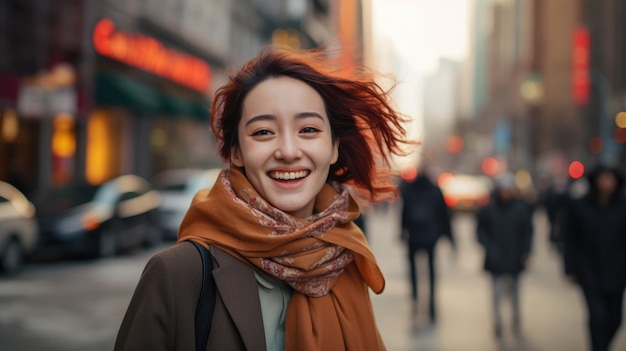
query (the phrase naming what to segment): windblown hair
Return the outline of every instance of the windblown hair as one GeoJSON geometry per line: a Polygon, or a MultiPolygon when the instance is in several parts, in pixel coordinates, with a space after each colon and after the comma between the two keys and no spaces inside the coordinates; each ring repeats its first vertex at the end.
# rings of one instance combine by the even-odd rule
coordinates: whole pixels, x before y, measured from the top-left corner
{"type": "Polygon", "coordinates": [[[247,95],[254,87],[268,78],[286,76],[305,82],[320,94],[324,102],[334,140],[339,140],[339,159],[330,169],[329,180],[347,184],[366,201],[378,201],[384,199],[395,199],[399,193],[391,179],[391,155],[405,155],[409,153],[403,148],[414,143],[405,140],[406,132],[403,124],[409,120],[391,107],[390,90],[385,90],[373,80],[373,76],[362,67],[359,75],[355,74],[351,78],[346,78],[330,59],[326,50],[315,50],[296,52],[269,47],[261,51],[259,55],[246,63],[239,71],[229,73],[229,82],[217,90],[211,109],[211,128],[217,139],[220,156],[227,162],[230,158],[232,149],[239,146],[238,125],[242,117],[243,102],[247,95]]]}

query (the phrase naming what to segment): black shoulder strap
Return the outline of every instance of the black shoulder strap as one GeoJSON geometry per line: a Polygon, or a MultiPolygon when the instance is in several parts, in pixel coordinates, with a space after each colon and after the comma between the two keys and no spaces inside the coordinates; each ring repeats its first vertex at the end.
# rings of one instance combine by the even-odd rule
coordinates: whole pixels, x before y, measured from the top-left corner
{"type": "Polygon", "coordinates": [[[211,326],[211,322],[215,304],[215,299],[216,295],[215,290],[216,287],[212,273],[213,266],[212,265],[211,252],[199,243],[191,241],[196,247],[200,254],[203,267],[203,278],[195,315],[195,323],[196,351],[205,351],[211,326]]]}

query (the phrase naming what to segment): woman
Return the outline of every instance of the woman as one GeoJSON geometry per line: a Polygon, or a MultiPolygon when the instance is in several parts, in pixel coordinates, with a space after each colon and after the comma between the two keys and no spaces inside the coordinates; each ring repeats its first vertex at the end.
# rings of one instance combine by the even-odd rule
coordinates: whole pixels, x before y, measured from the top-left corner
{"type": "Polygon", "coordinates": [[[347,78],[328,70],[329,62],[321,51],[300,53],[266,49],[231,76],[229,82],[217,91],[212,107],[212,129],[218,140],[220,154],[231,167],[223,171],[212,190],[197,193],[180,228],[178,243],[153,257],[147,265],[123,321],[116,343],[116,350],[194,350],[194,315],[201,282],[200,257],[190,241],[198,242],[211,249],[217,293],[207,350],[385,350],[374,319],[368,288],[381,294],[385,282],[362,232],[352,221],[359,215],[359,207],[348,190],[348,186],[365,199],[373,201],[396,195],[396,191],[388,176],[389,157],[393,154],[403,154],[404,118],[390,107],[389,95],[372,80],[347,78]],[[385,161],[381,168],[375,160],[385,161]]]}
{"type": "Polygon", "coordinates": [[[598,165],[586,175],[589,182],[589,191],[586,196],[573,200],[567,210],[564,223],[564,249],[565,271],[570,282],[579,284],[586,302],[588,315],[588,327],[590,338],[590,349],[594,351],[604,351],[608,350],[618,331],[621,324],[623,307],[623,299],[626,283],[626,202],[623,191],[623,179],[618,169],[605,165],[598,165]]]}

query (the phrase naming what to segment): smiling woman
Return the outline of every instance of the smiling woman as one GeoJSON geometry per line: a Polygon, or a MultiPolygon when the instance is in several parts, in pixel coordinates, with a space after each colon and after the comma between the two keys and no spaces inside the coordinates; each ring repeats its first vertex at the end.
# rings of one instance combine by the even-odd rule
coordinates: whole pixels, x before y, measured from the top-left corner
{"type": "Polygon", "coordinates": [[[331,129],[322,98],[312,87],[301,81],[287,77],[279,77],[265,80],[252,89],[244,102],[239,130],[239,147],[233,149],[231,158],[234,165],[243,169],[248,179],[259,195],[272,205],[296,217],[305,218],[313,214],[314,201],[315,197],[327,180],[330,166],[338,160],[338,142],[333,140],[331,129]]]}
{"type": "Polygon", "coordinates": [[[222,171],[213,187],[197,193],[179,229],[178,243],[149,260],[123,322],[116,343],[116,350],[189,350],[194,348],[194,318],[203,268],[192,241],[209,249],[212,256],[215,304],[206,346],[199,350],[243,350],[385,350],[374,317],[368,289],[381,294],[386,283],[361,230],[353,222],[359,215],[359,207],[351,191],[370,201],[394,196],[397,192],[390,179],[389,157],[403,154],[406,145],[403,116],[391,107],[388,93],[374,82],[371,74],[349,79],[327,68],[333,65],[324,52],[291,52],[268,48],[231,76],[229,82],[217,91],[212,108],[212,129],[217,138],[220,154],[231,166],[222,171]]]}

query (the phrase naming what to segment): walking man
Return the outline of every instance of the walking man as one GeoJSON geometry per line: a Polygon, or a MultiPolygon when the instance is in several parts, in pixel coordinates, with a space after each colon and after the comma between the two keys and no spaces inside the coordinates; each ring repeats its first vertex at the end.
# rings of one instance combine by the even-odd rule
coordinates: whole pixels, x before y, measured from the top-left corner
{"type": "Polygon", "coordinates": [[[531,250],[532,236],[532,229],[531,214],[528,207],[514,195],[517,193],[512,175],[506,174],[496,179],[494,191],[491,201],[477,212],[477,237],[485,252],[484,268],[492,277],[493,318],[495,335],[501,338],[503,327],[500,305],[505,291],[510,291],[513,315],[512,326],[514,332],[519,333],[520,329],[520,274],[526,267],[531,250]]]}
{"type": "Polygon", "coordinates": [[[623,307],[623,297],[626,284],[626,203],[622,187],[623,179],[617,169],[606,166],[598,166],[588,174],[589,191],[586,196],[573,201],[567,212],[564,224],[564,244],[565,271],[570,282],[578,284],[581,288],[586,302],[588,314],[588,325],[592,351],[607,351],[621,324],[623,307]]]}
{"type": "Polygon", "coordinates": [[[417,309],[418,287],[416,260],[417,251],[425,251],[428,258],[428,265],[430,289],[429,300],[429,319],[432,324],[436,322],[435,290],[436,282],[435,259],[435,250],[436,244],[441,236],[447,237],[454,246],[449,210],[444,200],[441,190],[424,172],[420,172],[412,182],[405,182],[401,184],[400,191],[403,202],[401,219],[402,235],[407,245],[407,254],[411,286],[411,295],[415,311],[417,309]]]}

